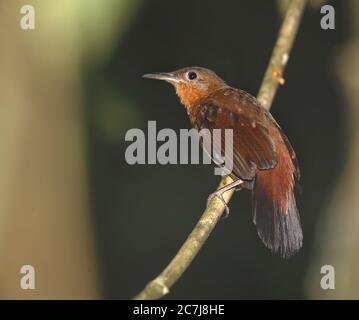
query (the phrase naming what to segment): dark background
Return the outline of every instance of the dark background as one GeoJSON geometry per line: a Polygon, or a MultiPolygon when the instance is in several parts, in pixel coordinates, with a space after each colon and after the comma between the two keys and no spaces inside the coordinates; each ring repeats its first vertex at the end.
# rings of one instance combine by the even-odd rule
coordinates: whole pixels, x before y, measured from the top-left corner
{"type": "MultiPolygon", "coordinates": [[[[197,165],[127,165],[124,156],[128,144],[124,140],[125,132],[135,126],[147,131],[147,120],[157,120],[157,129],[171,128],[179,132],[179,128],[190,128],[187,115],[171,87],[167,84],[142,79],[141,74],[159,71],[170,71],[186,66],[197,65],[212,69],[231,85],[245,90],[255,95],[258,90],[274,44],[281,21],[275,1],[203,1],[155,1],[144,1],[108,60],[95,66],[88,65],[86,69],[86,92],[87,138],[92,210],[101,275],[104,282],[105,298],[127,299],[133,296],[163,269],[177,251],[203,212],[208,194],[216,188],[219,178],[213,175],[213,166],[197,165]]],[[[290,139],[297,153],[302,172],[301,189],[297,196],[304,233],[304,247],[297,255],[286,261],[270,253],[263,245],[257,235],[252,220],[250,193],[245,191],[235,194],[230,203],[231,213],[229,218],[221,221],[191,265],[166,298],[171,299],[285,299],[306,298],[305,277],[314,254],[315,229],[341,172],[346,155],[346,104],[333,66],[338,48],[348,39],[349,27],[346,19],[348,1],[337,1],[335,5],[336,13],[336,31],[323,31],[320,27],[320,8],[307,8],[285,73],[286,84],[279,89],[271,111],[290,139]]],[[[318,287],[320,274],[318,269],[318,287]]]]}

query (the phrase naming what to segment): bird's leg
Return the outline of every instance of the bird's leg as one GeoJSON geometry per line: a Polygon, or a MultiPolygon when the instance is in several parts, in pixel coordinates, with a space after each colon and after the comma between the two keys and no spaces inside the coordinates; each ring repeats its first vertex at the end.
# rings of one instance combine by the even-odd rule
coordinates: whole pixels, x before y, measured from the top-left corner
{"type": "Polygon", "coordinates": [[[237,180],[221,188],[210,194],[207,200],[207,207],[212,199],[216,197],[217,197],[221,200],[225,207],[225,213],[223,216],[223,218],[227,218],[229,214],[229,209],[227,204],[223,197],[223,194],[228,191],[234,188],[239,189],[235,187],[237,187],[243,184],[243,181],[240,179],[237,180]]]}

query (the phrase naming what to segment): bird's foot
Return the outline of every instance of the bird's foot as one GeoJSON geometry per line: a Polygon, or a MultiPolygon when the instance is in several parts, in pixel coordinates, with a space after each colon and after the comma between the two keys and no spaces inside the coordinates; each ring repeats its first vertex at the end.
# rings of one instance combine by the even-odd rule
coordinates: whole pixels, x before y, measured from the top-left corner
{"type": "Polygon", "coordinates": [[[226,202],[223,197],[223,194],[224,192],[220,190],[217,191],[210,194],[207,200],[207,207],[212,200],[217,197],[217,198],[221,200],[225,208],[225,212],[222,216],[222,218],[227,218],[229,215],[229,208],[226,202]]]}

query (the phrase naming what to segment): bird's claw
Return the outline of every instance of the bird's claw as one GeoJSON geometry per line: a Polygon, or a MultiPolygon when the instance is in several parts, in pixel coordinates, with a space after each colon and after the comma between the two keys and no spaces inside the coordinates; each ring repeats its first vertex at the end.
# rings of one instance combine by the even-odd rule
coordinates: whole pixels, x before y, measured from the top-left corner
{"type": "Polygon", "coordinates": [[[207,207],[208,207],[210,202],[215,198],[217,197],[223,204],[225,208],[225,212],[222,216],[222,218],[227,218],[229,215],[229,208],[226,202],[223,197],[223,193],[218,191],[209,195],[208,199],[207,200],[207,207]]]}

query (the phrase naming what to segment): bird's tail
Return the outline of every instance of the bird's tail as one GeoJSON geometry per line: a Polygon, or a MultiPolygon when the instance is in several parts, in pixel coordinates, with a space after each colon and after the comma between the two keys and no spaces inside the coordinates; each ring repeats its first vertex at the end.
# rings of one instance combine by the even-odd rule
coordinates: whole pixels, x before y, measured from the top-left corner
{"type": "Polygon", "coordinates": [[[303,238],[299,215],[294,194],[294,178],[293,173],[295,169],[291,161],[290,157],[283,157],[280,152],[277,166],[273,169],[269,170],[258,171],[254,185],[253,195],[254,222],[257,227],[258,234],[262,241],[271,251],[280,253],[283,258],[288,258],[300,249],[302,245],[303,238]]]}

